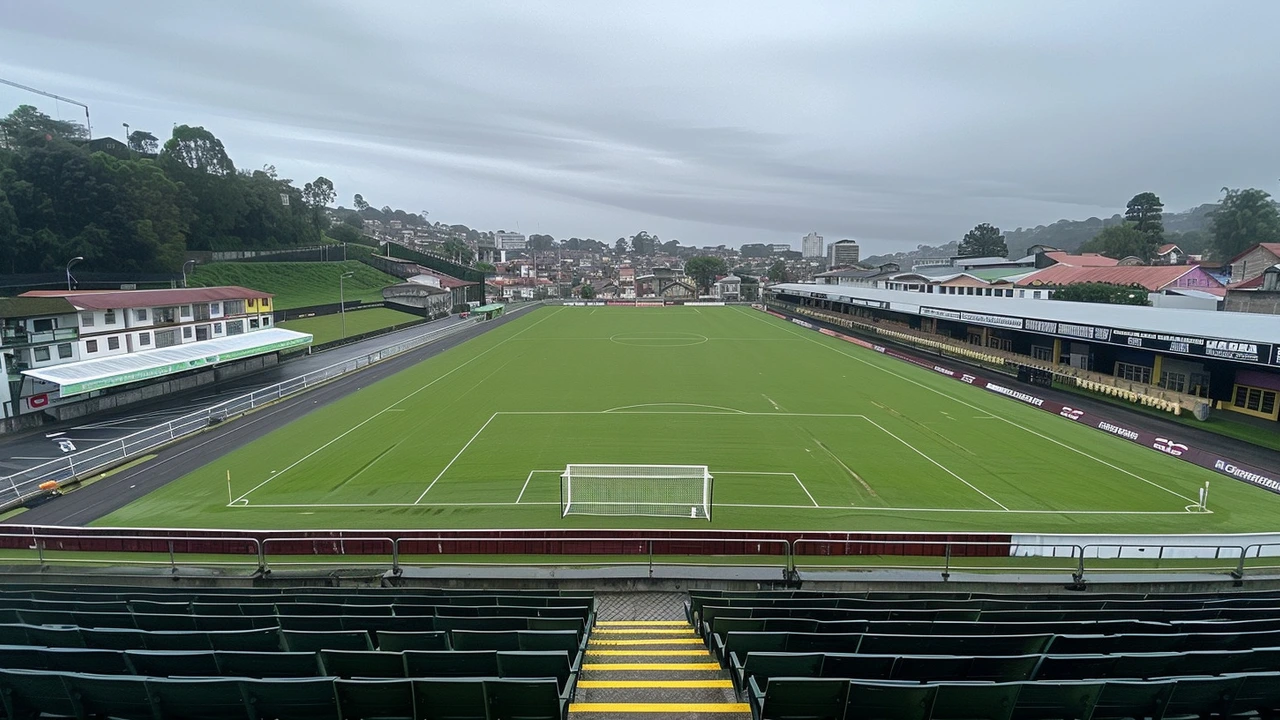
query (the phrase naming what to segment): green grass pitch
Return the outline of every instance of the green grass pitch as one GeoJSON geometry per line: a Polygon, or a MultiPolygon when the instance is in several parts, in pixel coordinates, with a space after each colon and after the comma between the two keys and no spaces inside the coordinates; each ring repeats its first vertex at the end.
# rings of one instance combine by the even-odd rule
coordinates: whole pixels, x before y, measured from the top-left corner
{"type": "Polygon", "coordinates": [[[99,521],[97,525],[244,528],[556,528],[647,527],[734,529],[893,530],[1101,533],[1132,532],[1212,533],[1273,530],[1280,497],[1032,408],[742,307],[630,308],[540,307],[480,337],[306,415],[99,521]],[[713,522],[680,518],[560,516],[559,474],[567,463],[707,464],[715,477],[713,522]],[[1208,513],[1186,512],[1206,480],[1212,481],[1208,513]]]}
{"type": "MultiPolygon", "coordinates": [[[[347,337],[353,336],[419,320],[418,316],[387,308],[370,308],[368,309],[348,311],[345,315],[345,329],[347,337]]],[[[338,340],[343,338],[343,318],[341,313],[299,319],[280,323],[278,327],[313,334],[313,344],[317,345],[338,340]]]]}

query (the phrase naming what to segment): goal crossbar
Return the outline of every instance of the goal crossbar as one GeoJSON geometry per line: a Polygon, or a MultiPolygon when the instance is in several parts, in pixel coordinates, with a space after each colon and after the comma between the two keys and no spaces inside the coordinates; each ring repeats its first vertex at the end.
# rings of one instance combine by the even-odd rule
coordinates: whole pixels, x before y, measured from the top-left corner
{"type": "Polygon", "coordinates": [[[578,464],[568,464],[561,476],[562,517],[572,514],[630,516],[680,517],[710,520],[713,477],[705,465],[578,464]]]}

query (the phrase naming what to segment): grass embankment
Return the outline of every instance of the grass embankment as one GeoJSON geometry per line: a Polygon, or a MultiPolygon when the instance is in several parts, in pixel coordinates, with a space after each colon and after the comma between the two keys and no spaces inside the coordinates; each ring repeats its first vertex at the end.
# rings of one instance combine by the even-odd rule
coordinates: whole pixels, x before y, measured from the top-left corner
{"type": "Polygon", "coordinates": [[[198,266],[190,276],[190,285],[194,287],[237,285],[274,294],[274,309],[280,310],[339,302],[339,277],[346,272],[353,272],[353,276],[344,280],[344,296],[346,300],[381,301],[381,288],[397,283],[398,279],[355,260],[337,262],[306,262],[216,263],[198,266]]]}
{"type": "Polygon", "coordinates": [[[348,311],[345,315],[345,336],[343,330],[342,314],[333,314],[300,319],[279,323],[280,327],[301,332],[311,333],[314,337],[313,346],[390,327],[420,320],[419,316],[385,308],[371,308],[357,311],[348,311]]]}

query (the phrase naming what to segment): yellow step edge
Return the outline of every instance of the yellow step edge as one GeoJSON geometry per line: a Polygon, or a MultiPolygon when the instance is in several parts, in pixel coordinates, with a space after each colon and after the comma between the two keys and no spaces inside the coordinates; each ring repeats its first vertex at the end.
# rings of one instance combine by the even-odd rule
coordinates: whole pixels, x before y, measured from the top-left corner
{"type": "Polygon", "coordinates": [[[627,656],[631,657],[640,656],[694,656],[711,657],[710,653],[704,649],[700,650],[646,650],[642,649],[624,650],[589,650],[585,653],[587,657],[600,656],[627,656]]]}
{"type": "Polygon", "coordinates": [[[699,671],[710,670],[717,671],[721,670],[719,663],[712,662],[708,663],[584,663],[581,669],[596,671],[621,671],[628,670],[651,671],[699,671]]]}
{"type": "Polygon", "coordinates": [[[751,711],[747,703],[570,703],[569,712],[634,713],[747,713],[751,711]]]}
{"type": "Polygon", "coordinates": [[[688,622],[680,620],[675,621],[596,621],[595,626],[680,626],[690,627],[688,622]]]}
{"type": "Polygon", "coordinates": [[[592,630],[592,635],[603,634],[642,634],[694,636],[693,628],[685,629],[656,629],[634,628],[602,628],[592,630]]]}
{"type": "Polygon", "coordinates": [[[588,644],[588,648],[596,646],[634,646],[651,645],[674,644],[691,644],[704,645],[702,638],[692,637],[694,638],[667,638],[645,639],[611,640],[591,640],[588,644]]]}
{"type": "Polygon", "coordinates": [[[577,687],[586,688],[731,688],[733,683],[728,679],[713,679],[711,680],[620,680],[616,681],[604,680],[581,680],[577,683],[577,687]]]}

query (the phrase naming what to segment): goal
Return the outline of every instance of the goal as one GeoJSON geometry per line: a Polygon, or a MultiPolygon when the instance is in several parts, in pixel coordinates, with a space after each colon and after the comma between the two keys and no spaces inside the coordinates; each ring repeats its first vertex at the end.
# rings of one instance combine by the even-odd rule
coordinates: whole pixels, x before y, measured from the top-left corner
{"type": "Polygon", "coordinates": [[[705,465],[648,465],[568,464],[561,476],[562,517],[572,514],[597,515],[677,517],[711,521],[712,476],[705,465]]]}

